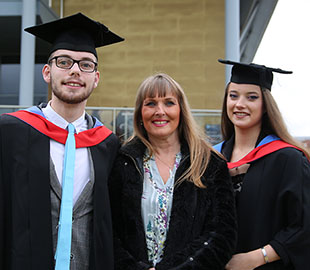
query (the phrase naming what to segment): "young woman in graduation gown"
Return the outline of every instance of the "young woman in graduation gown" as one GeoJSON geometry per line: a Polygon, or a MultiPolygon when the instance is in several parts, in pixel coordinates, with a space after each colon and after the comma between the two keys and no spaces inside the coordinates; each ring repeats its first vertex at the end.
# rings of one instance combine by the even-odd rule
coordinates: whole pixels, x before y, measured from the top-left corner
{"type": "Polygon", "coordinates": [[[226,89],[223,105],[222,120],[222,134],[225,141],[215,147],[227,158],[230,172],[234,186],[238,220],[238,242],[235,254],[226,266],[227,270],[263,269],[284,270],[303,270],[309,268],[308,263],[310,256],[310,172],[309,155],[289,134],[276,104],[270,92],[273,76],[272,72],[289,73],[285,71],[252,64],[248,65],[219,59],[220,62],[233,65],[231,80],[226,89]]]}
{"type": "Polygon", "coordinates": [[[110,190],[114,236],[115,265],[117,270],[132,269],[132,270],[147,269],[165,270],[170,269],[198,270],[203,269],[222,270],[230,258],[235,245],[236,235],[236,226],[233,190],[225,160],[217,154],[207,142],[202,131],[198,129],[192,116],[184,93],[179,84],[166,74],[157,74],[146,79],[141,85],[137,95],[134,117],[134,136],[121,148],[115,164],[110,183],[110,190]]]}

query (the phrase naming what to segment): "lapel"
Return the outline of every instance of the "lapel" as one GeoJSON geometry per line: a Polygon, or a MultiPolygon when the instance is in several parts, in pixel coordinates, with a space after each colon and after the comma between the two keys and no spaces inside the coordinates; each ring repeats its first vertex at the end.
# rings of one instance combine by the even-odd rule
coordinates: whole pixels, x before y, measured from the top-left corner
{"type": "Polygon", "coordinates": [[[90,150],[88,149],[87,148],[90,165],[90,179],[86,185],[85,186],[83,190],[75,204],[73,208],[73,214],[77,217],[78,217],[87,213],[93,209],[93,207],[87,207],[85,204],[85,202],[91,202],[93,201],[89,198],[92,197],[92,193],[94,184],[94,169],[93,162],[90,150]]]}
{"type": "Polygon", "coordinates": [[[58,198],[60,202],[61,198],[61,192],[62,194],[61,186],[59,182],[59,180],[57,176],[54,164],[51,158],[50,159],[50,180],[51,188],[58,198]]]}

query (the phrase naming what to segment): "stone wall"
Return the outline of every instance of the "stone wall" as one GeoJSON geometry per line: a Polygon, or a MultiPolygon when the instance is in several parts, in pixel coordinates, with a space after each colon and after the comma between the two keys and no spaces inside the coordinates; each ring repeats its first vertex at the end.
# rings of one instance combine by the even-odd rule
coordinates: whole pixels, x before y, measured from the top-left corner
{"type": "Polygon", "coordinates": [[[224,65],[218,64],[217,59],[225,57],[225,0],[64,0],[64,16],[80,12],[107,25],[113,31],[126,39],[124,42],[108,46],[98,49],[99,60],[100,82],[88,102],[87,106],[133,107],[137,88],[144,78],[156,72],[163,72],[167,73],[180,83],[186,93],[192,108],[201,109],[220,109],[225,85],[224,72],[224,65]]]}

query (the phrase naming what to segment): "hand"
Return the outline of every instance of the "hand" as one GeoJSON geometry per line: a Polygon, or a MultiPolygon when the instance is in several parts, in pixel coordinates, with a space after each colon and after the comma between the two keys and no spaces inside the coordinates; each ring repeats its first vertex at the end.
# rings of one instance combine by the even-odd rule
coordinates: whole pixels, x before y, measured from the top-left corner
{"type": "MultiPolygon", "coordinates": [[[[225,269],[228,270],[251,270],[256,268],[266,263],[263,256],[261,249],[259,248],[260,249],[253,250],[246,253],[243,253],[235,254],[227,264],[226,263],[225,269]]],[[[268,245],[264,246],[267,253],[268,254],[269,262],[272,262],[280,259],[279,255],[277,254],[270,244],[266,244],[268,245]]]]}
{"type": "Polygon", "coordinates": [[[149,268],[149,270],[157,270],[154,268],[149,268]]]}
{"type": "Polygon", "coordinates": [[[240,253],[233,255],[233,256],[230,261],[226,264],[225,269],[228,270],[251,270],[257,267],[253,263],[251,253],[240,253]]]}

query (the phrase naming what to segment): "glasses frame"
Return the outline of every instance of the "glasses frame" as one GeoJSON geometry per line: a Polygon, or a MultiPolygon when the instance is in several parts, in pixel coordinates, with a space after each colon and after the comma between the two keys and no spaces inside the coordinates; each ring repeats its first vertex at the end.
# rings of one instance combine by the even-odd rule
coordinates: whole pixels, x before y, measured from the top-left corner
{"type": "Polygon", "coordinates": [[[79,60],[72,59],[72,58],[67,56],[59,55],[60,56],[55,56],[48,60],[48,63],[50,63],[54,60],[57,67],[61,69],[67,70],[71,69],[74,65],[76,63],[77,63],[79,68],[81,72],[91,73],[95,71],[97,71],[97,65],[99,64],[91,60],[87,59],[88,60],[83,59],[79,60]],[[67,68],[62,67],[58,66],[57,61],[58,57],[59,58],[62,57],[70,59],[73,61],[71,66],[67,68]],[[95,65],[93,70],[92,71],[88,71],[84,70],[80,67],[80,62],[82,62],[83,61],[87,61],[91,62],[95,65]]]}

